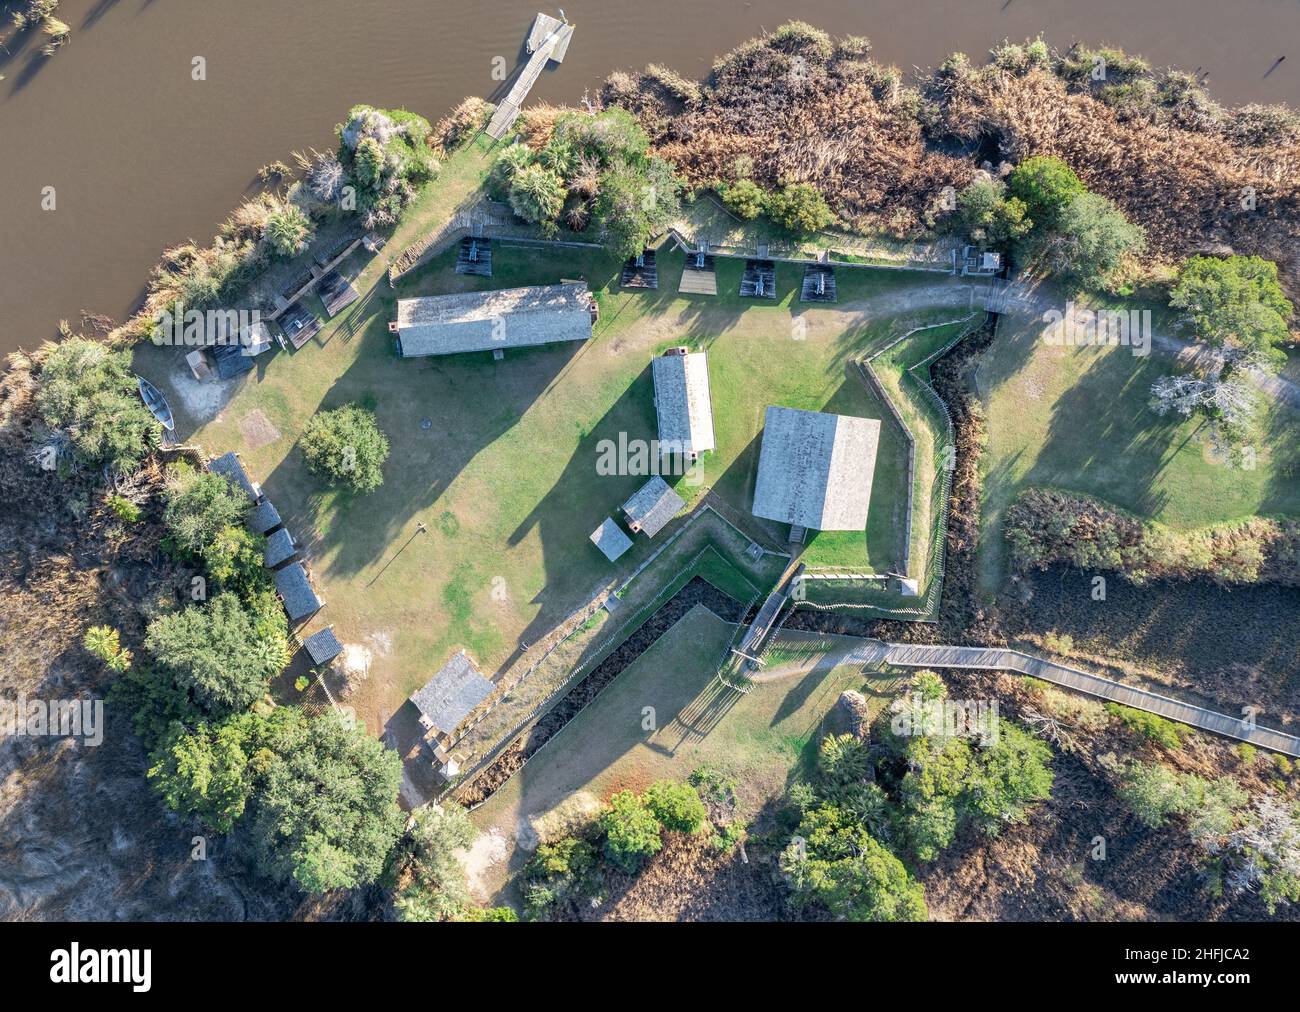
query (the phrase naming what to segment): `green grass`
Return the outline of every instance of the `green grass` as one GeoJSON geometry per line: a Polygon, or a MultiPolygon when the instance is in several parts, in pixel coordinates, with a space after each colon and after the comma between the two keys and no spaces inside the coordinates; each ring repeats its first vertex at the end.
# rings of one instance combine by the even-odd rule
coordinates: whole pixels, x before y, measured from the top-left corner
{"type": "MultiPolygon", "coordinates": [[[[935,275],[844,269],[839,277],[839,307],[810,309],[797,303],[799,268],[780,265],[777,300],[741,300],[738,291],[743,262],[719,259],[717,298],[678,296],[682,257],[667,250],[660,259],[660,289],[626,293],[618,288],[619,263],[599,250],[497,246],[492,279],[456,275],[452,249],[390,288],[385,273],[387,259],[474,198],[491,158],[477,141],[450,158],[381,257],[370,262],[355,282],[364,296],[298,352],[265,356],[218,417],[196,428],[191,439],[211,453],[238,450],[305,548],[327,609],[322,615],[345,642],[371,646],[375,654],[368,684],[350,701],[376,727],[457,648],[465,647],[490,675],[511,664],[602,587],[620,583],[675,531],[678,520],[652,542],[641,536],[617,564],[609,564],[587,540],[591,531],[645,481],[645,476],[600,476],[595,469],[599,440],[656,435],[649,358],[673,344],[708,348],[718,449],[704,458],[703,485],[676,484],[691,505],[714,487],[753,532],[779,542],[785,528],[749,517],[763,407],[775,403],[877,417],[890,429],[888,412],[847,368],[848,361],[887,333],[856,304],[935,281],[935,275]],[[484,354],[402,361],[396,357],[387,326],[399,297],[556,282],[561,277],[585,277],[602,309],[592,342],[509,352],[501,363],[484,354]],[[355,401],[371,405],[392,446],[382,489],[361,498],[330,489],[307,472],[295,438],[315,411],[355,401]],[[281,436],[259,447],[247,443],[239,426],[256,410],[265,415],[281,436]]],[[[888,566],[901,540],[902,443],[896,432],[882,440],[868,530],[861,535],[816,538],[809,550],[816,561],[860,568],[888,566]]],[[[174,350],[149,347],[136,356],[139,370],[162,384],[184,367],[174,350]]],[[[174,404],[185,430],[184,404],[174,404]]]]}
{"type": "Polygon", "coordinates": [[[981,586],[994,593],[1004,578],[1008,555],[1001,533],[1001,516],[1020,491],[1029,486],[1053,486],[1094,495],[1143,517],[1181,529],[1197,528],[1258,515],[1300,516],[1300,416],[1285,406],[1273,406],[1263,417],[1263,437],[1253,471],[1230,465],[1211,446],[1205,421],[1172,415],[1161,418],[1148,406],[1150,386],[1160,376],[1177,370],[1175,361],[1157,349],[1144,359],[1121,347],[1087,348],[1054,347],[1038,339],[1043,325],[1037,318],[1002,317],[996,341],[979,369],[978,385],[985,404],[989,439],[984,462],[985,482],[980,559],[981,586]]]}
{"type": "MultiPolygon", "coordinates": [[[[473,815],[481,830],[495,828],[511,840],[522,820],[545,813],[580,791],[602,800],[620,789],[642,790],[658,778],[684,780],[695,769],[707,764],[737,782],[738,810],[743,818],[752,818],[783,793],[792,777],[807,770],[822,721],[844,689],[862,690],[876,710],[883,708],[909,675],[863,675],[859,665],[837,663],[842,638],[784,634],[799,645],[799,663],[781,678],[755,684],[747,695],[725,688],[714,677],[717,658],[735,629],[705,609],[696,607],[665,633],[548,742],[473,815]],[[644,730],[646,707],[653,707],[655,730],[644,730]]],[[[497,867],[494,886],[502,885],[507,868],[497,867]]],[[[524,855],[516,851],[511,870],[521,865],[524,855]]]]}

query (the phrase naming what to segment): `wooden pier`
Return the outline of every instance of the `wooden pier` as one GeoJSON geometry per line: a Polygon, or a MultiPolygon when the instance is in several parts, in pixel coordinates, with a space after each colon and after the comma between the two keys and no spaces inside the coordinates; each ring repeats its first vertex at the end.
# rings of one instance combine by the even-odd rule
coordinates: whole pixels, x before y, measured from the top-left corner
{"type": "Polygon", "coordinates": [[[531,55],[526,66],[506,97],[498,106],[486,130],[487,134],[494,140],[500,140],[505,136],[519,115],[529,91],[540,75],[548,61],[562,63],[573,33],[574,25],[538,12],[525,46],[531,55]]]}

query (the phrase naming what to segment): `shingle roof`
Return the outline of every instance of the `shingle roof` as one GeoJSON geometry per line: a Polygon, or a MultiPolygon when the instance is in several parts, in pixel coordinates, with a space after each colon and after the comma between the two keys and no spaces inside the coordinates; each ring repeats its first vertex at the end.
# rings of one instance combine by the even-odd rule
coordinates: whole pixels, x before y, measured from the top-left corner
{"type": "Polygon", "coordinates": [[[590,535],[590,539],[611,562],[616,560],[633,546],[633,542],[612,518],[606,518],[600,526],[590,535]]]}
{"type": "Polygon", "coordinates": [[[421,688],[409,698],[431,726],[439,731],[450,734],[465,717],[492,692],[492,683],[481,675],[463,650],[457,653],[421,688]]]}
{"type": "Polygon", "coordinates": [[[222,344],[211,347],[211,352],[215,360],[217,372],[221,379],[230,379],[249,371],[255,367],[252,357],[245,354],[241,344],[222,344]]]}
{"type": "Polygon", "coordinates": [[[707,368],[706,352],[696,352],[683,355],[669,353],[655,358],[651,364],[661,453],[698,454],[715,448],[715,442],[707,368]]]}
{"type": "Polygon", "coordinates": [[[291,621],[299,621],[319,611],[323,604],[311,586],[304,567],[296,562],[274,573],[276,589],[283,602],[287,615],[291,621]]]}
{"type": "Polygon", "coordinates": [[[685,504],[684,500],[668,486],[662,477],[655,475],[622,506],[629,524],[652,538],[668,523],[685,504]]]}
{"type": "Polygon", "coordinates": [[[209,471],[222,474],[237,484],[255,501],[260,497],[260,488],[252,482],[249,478],[236,454],[231,451],[211,460],[208,465],[209,471]]]}
{"type": "Polygon", "coordinates": [[[294,556],[296,549],[293,539],[288,530],[282,528],[268,537],[264,550],[264,565],[268,568],[274,568],[294,556]]]}
{"type": "Polygon", "coordinates": [[[774,406],[767,407],[753,508],[753,515],[818,530],[865,530],[880,430],[879,420],[774,406]]]}
{"type": "Polygon", "coordinates": [[[479,292],[472,292],[399,300],[397,318],[400,352],[405,357],[454,354],[589,339],[591,335],[590,293],[584,284],[564,284],[479,292]]]}
{"type": "Polygon", "coordinates": [[[342,652],[343,646],[334,634],[332,625],[313,634],[303,641],[303,645],[315,664],[325,664],[342,652]]]}
{"type": "Polygon", "coordinates": [[[250,511],[247,521],[248,528],[255,533],[265,534],[281,523],[281,517],[273,503],[268,498],[264,500],[250,511]]]}

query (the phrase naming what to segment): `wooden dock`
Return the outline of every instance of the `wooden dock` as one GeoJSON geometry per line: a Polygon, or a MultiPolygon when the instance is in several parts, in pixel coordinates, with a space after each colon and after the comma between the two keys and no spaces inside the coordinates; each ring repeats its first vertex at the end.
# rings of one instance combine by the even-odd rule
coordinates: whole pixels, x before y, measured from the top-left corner
{"type": "Polygon", "coordinates": [[[531,88],[538,78],[548,61],[562,63],[573,33],[574,25],[538,12],[525,46],[531,55],[523,71],[504,100],[499,104],[486,130],[487,134],[494,140],[502,139],[516,120],[531,88]]]}

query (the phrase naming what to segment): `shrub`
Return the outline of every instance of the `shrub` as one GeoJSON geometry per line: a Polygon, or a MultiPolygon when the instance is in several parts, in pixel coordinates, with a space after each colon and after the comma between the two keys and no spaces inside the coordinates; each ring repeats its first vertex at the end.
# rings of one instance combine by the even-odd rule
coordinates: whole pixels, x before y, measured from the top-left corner
{"type": "Polygon", "coordinates": [[[120,519],[129,524],[137,523],[142,519],[143,513],[139,506],[119,494],[110,494],[106,500],[106,504],[113,513],[120,519]]]}
{"type": "Polygon", "coordinates": [[[563,207],[566,191],[563,180],[557,173],[537,164],[529,164],[515,173],[509,188],[509,203],[515,214],[527,221],[535,223],[554,222],[563,207]]]}
{"type": "Polygon", "coordinates": [[[599,885],[596,850],[590,843],[579,837],[570,836],[539,847],[524,869],[524,896],[526,912],[530,918],[536,919],[545,915],[557,904],[569,899],[577,899],[595,890],[599,885]]]}
{"type": "Polygon", "coordinates": [[[643,795],[643,801],[650,812],[665,829],[692,834],[702,826],[707,816],[705,808],[696,789],[692,785],[676,783],[668,780],[661,780],[652,784],[643,795]]]}
{"type": "Polygon", "coordinates": [[[305,250],[312,240],[314,235],[313,225],[305,213],[297,206],[291,204],[284,206],[270,214],[266,223],[265,238],[275,253],[283,257],[296,256],[305,250]]]}
{"type": "Polygon", "coordinates": [[[129,669],[132,662],[132,652],[121,647],[118,629],[106,626],[94,626],[88,629],[83,639],[83,645],[86,650],[103,662],[110,670],[121,673],[129,669]]]}
{"type": "Polygon", "coordinates": [[[137,381],[131,370],[131,355],[125,351],[110,351],[105,345],[79,337],[70,337],[53,347],[41,363],[36,403],[44,424],[65,433],[76,455],[86,463],[106,466],[118,474],[129,474],[160,440],[160,427],[139,398],[137,381]]]}
{"type": "Polygon", "coordinates": [[[765,203],[765,194],[762,188],[749,179],[740,179],[722,188],[723,204],[734,214],[744,220],[752,220],[762,213],[765,203]]]}
{"type": "Polygon", "coordinates": [[[791,888],[795,902],[800,905],[820,904],[836,917],[853,921],[920,921],[928,918],[922,887],[911,876],[901,861],[871,836],[846,812],[831,804],[819,804],[805,811],[798,828],[799,837],[781,855],[780,866],[791,888]]]}
{"type": "Polygon", "coordinates": [[[184,464],[170,469],[164,493],[164,524],[174,544],[184,552],[199,556],[229,527],[242,526],[250,504],[246,494],[221,474],[207,471],[197,471],[184,464]]]}
{"type": "Polygon", "coordinates": [[[301,438],[301,447],[310,470],[335,484],[341,484],[358,493],[372,492],[383,484],[382,467],[389,453],[389,441],[376,424],[374,413],[356,405],[346,406],[318,413],[308,423],[301,438]]]}
{"type": "Polygon", "coordinates": [[[603,851],[614,866],[629,874],[639,871],[646,859],[662,849],[661,825],[644,800],[627,790],[614,793],[600,818],[600,826],[606,837],[603,851]]]}
{"type": "Polygon", "coordinates": [[[1130,730],[1168,750],[1176,750],[1182,747],[1184,740],[1191,734],[1191,729],[1155,714],[1114,703],[1107,703],[1106,710],[1121,721],[1130,730]]]}
{"type": "Polygon", "coordinates": [[[458,917],[470,908],[470,895],[464,866],[456,854],[457,850],[467,849],[479,834],[464,808],[452,803],[442,805],[432,804],[416,809],[410,831],[412,880],[397,897],[395,905],[400,919],[406,921],[441,921],[458,917]]]}
{"type": "Polygon", "coordinates": [[[825,199],[815,187],[808,183],[795,183],[784,187],[769,196],[767,203],[768,214],[776,224],[797,235],[806,235],[820,231],[830,225],[834,217],[825,199]]]}
{"type": "Polygon", "coordinates": [[[1041,245],[1054,272],[1072,277],[1085,288],[1096,289],[1105,287],[1116,273],[1126,257],[1139,255],[1145,247],[1145,235],[1140,227],[1129,222],[1122,212],[1110,201],[1098,194],[1082,193],[1075,197],[1057,216],[1056,230],[1051,237],[1042,241],[1041,245]]]}

